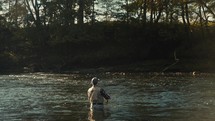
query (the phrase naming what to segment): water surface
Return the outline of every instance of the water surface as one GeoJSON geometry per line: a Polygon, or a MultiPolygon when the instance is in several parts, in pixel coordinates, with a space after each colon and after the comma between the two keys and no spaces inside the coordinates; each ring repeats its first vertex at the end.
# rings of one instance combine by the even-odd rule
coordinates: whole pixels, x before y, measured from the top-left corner
{"type": "Polygon", "coordinates": [[[3,121],[85,121],[89,120],[90,115],[89,106],[87,101],[86,92],[90,85],[90,79],[94,76],[98,76],[101,80],[100,85],[110,94],[112,99],[105,106],[104,112],[100,112],[93,117],[99,116],[99,120],[110,121],[169,121],[215,121],[215,90],[214,75],[205,73],[196,75],[193,75],[189,73],[113,73],[88,74],[57,74],[35,73],[27,73],[29,74],[9,75],[1,75],[0,78],[0,120],[3,121]]]}

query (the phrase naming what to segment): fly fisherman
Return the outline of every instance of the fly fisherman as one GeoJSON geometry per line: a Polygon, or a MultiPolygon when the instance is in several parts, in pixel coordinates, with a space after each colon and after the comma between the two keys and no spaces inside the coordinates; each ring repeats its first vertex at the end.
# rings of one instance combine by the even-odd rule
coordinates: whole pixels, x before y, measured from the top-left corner
{"type": "Polygon", "coordinates": [[[105,99],[108,103],[108,101],[110,98],[110,97],[102,88],[98,86],[98,82],[101,81],[96,77],[95,77],[91,79],[91,83],[92,87],[89,88],[87,93],[88,95],[88,100],[90,103],[90,107],[91,111],[93,109],[103,109],[104,107],[104,101],[105,99]]]}

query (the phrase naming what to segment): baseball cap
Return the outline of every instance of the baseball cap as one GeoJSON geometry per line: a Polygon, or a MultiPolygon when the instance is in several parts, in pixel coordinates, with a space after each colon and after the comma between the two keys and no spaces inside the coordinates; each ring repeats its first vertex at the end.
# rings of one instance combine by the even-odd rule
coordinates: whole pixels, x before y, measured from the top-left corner
{"type": "Polygon", "coordinates": [[[97,77],[93,77],[91,80],[91,84],[96,85],[98,83],[99,79],[97,77]]]}

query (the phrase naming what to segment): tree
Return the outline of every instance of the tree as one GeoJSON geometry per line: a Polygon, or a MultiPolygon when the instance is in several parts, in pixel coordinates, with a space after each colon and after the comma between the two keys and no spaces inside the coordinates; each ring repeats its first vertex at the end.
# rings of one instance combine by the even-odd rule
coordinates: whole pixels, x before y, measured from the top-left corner
{"type": "Polygon", "coordinates": [[[20,27],[24,25],[23,22],[27,13],[27,11],[24,4],[23,5],[23,0],[16,0],[12,2],[11,1],[7,1],[9,2],[9,7],[8,11],[5,15],[5,16],[8,20],[8,21],[12,26],[16,27],[20,27]]]}
{"type": "Polygon", "coordinates": [[[42,25],[40,15],[40,10],[41,4],[39,4],[39,0],[24,0],[25,2],[25,4],[27,8],[30,13],[30,15],[36,27],[40,27],[42,25]]]}
{"type": "Polygon", "coordinates": [[[85,3],[84,6],[85,6],[84,9],[85,7],[84,11],[85,15],[84,13],[84,18],[85,18],[87,22],[91,22],[91,24],[94,24],[96,18],[95,14],[96,16],[95,5],[97,4],[95,0],[87,0],[83,3],[85,3]]]}
{"type": "Polygon", "coordinates": [[[60,3],[61,7],[61,12],[62,16],[61,16],[63,20],[63,25],[69,26],[67,25],[73,25],[75,23],[76,13],[75,9],[76,5],[76,1],[74,0],[61,0],[61,5],[60,3]]]}
{"type": "Polygon", "coordinates": [[[112,13],[113,13],[114,8],[114,4],[113,0],[101,0],[101,8],[105,10],[101,10],[105,12],[102,13],[100,14],[105,16],[105,21],[108,21],[112,19],[113,17],[112,13]]]}
{"type": "MultiPolygon", "coordinates": [[[[4,18],[1,14],[0,16],[0,28],[2,26],[4,19],[4,18]]],[[[2,7],[2,1],[0,1],[0,10],[1,12],[3,8],[2,7]]]]}

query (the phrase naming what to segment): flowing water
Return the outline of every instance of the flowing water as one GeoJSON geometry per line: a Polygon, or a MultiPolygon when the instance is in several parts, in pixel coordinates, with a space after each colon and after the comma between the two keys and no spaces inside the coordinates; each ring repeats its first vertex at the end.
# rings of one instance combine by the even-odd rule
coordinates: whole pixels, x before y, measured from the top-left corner
{"type": "Polygon", "coordinates": [[[189,73],[168,73],[164,74],[150,73],[102,73],[94,75],[95,74],[57,74],[35,73],[27,73],[29,74],[9,75],[0,75],[0,121],[85,121],[94,119],[97,121],[172,121],[215,121],[215,75],[211,74],[203,74],[193,75],[189,73]],[[87,90],[90,86],[90,79],[94,76],[98,76],[101,80],[100,85],[111,95],[111,99],[107,105],[106,103],[104,111],[92,112],[89,110],[89,106],[86,95],[87,90]]]}

